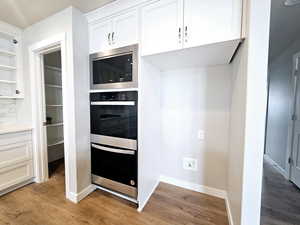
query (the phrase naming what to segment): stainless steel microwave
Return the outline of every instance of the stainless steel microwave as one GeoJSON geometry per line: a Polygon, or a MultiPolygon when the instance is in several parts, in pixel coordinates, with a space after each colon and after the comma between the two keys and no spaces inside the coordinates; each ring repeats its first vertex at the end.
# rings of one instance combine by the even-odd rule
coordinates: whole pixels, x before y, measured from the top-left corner
{"type": "Polygon", "coordinates": [[[132,45],[124,47],[110,50],[103,52],[95,53],[90,55],[91,89],[108,89],[131,88],[137,88],[138,84],[138,45],[132,45]]]}

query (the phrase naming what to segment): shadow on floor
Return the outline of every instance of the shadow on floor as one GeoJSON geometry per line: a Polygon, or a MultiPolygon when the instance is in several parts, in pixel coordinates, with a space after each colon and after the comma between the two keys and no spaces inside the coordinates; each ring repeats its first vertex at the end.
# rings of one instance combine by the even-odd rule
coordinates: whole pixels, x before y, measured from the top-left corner
{"type": "Polygon", "coordinates": [[[59,174],[64,175],[64,167],[65,167],[64,163],[64,159],[62,159],[49,163],[48,167],[49,171],[49,178],[52,178],[50,177],[57,175],[55,174],[59,174]]]}

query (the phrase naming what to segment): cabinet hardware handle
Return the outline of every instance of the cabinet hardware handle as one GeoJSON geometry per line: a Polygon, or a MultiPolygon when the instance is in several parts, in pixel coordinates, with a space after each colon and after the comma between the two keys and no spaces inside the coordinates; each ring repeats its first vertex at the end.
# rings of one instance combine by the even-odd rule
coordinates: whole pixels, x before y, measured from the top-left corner
{"type": "Polygon", "coordinates": [[[179,28],[179,33],[178,37],[179,39],[179,43],[181,43],[181,28],[179,28]]]}
{"type": "Polygon", "coordinates": [[[185,26],[185,42],[188,42],[188,28],[189,27],[185,26]]]}
{"type": "Polygon", "coordinates": [[[115,32],[112,32],[112,44],[115,44],[114,37],[115,32]]]}
{"type": "Polygon", "coordinates": [[[111,44],[111,38],[110,40],[111,33],[109,33],[108,36],[108,42],[110,46],[111,44]]]}

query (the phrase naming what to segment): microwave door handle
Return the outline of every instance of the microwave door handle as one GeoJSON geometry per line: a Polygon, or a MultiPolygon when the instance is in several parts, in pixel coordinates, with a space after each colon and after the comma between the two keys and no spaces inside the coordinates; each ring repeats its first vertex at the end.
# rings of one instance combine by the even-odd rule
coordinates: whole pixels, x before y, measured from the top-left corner
{"type": "Polygon", "coordinates": [[[96,105],[101,106],[109,105],[116,106],[135,106],[135,101],[93,101],[92,100],[91,105],[98,106],[96,105]]]}
{"type": "Polygon", "coordinates": [[[92,144],[92,147],[100,150],[109,152],[123,154],[130,155],[134,155],[135,153],[135,151],[133,150],[128,150],[118,149],[112,148],[101,146],[94,144],[92,144]]]}

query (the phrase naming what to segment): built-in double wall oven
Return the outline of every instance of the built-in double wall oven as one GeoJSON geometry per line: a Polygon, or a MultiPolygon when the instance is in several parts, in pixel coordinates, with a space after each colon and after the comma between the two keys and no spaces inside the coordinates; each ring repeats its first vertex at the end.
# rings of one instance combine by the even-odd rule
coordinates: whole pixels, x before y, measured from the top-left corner
{"type": "Polygon", "coordinates": [[[96,90],[95,93],[90,94],[91,132],[91,144],[92,182],[97,185],[105,188],[128,196],[135,199],[137,198],[137,190],[138,178],[137,173],[138,169],[138,150],[137,146],[138,120],[138,91],[124,91],[129,88],[137,88],[138,70],[137,61],[138,49],[137,45],[133,45],[100,53],[92,54],[90,58],[91,68],[91,89],[96,90]],[[122,91],[118,91],[121,87],[122,91]]]}
{"type": "Polygon", "coordinates": [[[116,191],[134,198],[137,196],[137,157],[138,153],[137,148],[137,134],[138,130],[137,125],[138,114],[137,111],[138,97],[137,92],[133,91],[128,92],[116,92],[92,93],[90,97],[91,102],[90,106],[91,116],[91,145],[92,179],[93,183],[112,190],[116,191]]]}

